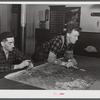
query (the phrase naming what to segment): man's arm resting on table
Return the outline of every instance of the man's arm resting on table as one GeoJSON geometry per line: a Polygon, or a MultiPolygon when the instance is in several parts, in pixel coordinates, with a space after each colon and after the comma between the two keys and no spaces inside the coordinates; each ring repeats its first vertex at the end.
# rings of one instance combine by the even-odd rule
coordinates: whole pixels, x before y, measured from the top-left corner
{"type": "Polygon", "coordinates": [[[71,61],[65,62],[60,59],[57,59],[55,54],[52,52],[50,52],[48,58],[48,62],[54,64],[64,66],[70,68],[70,67],[74,67],[74,63],[71,61]]]}
{"type": "Polygon", "coordinates": [[[13,52],[15,56],[16,60],[21,61],[26,60],[28,60],[26,59],[31,60],[32,64],[34,64],[34,62],[31,58],[30,56],[26,55],[22,52],[20,51],[16,48],[14,48],[13,52]]]}
{"type": "Polygon", "coordinates": [[[30,66],[27,68],[32,68],[33,67],[33,63],[31,62],[29,61],[31,60],[24,60],[23,62],[17,65],[12,65],[7,63],[3,64],[0,64],[0,72],[7,72],[12,71],[17,69],[21,69],[27,66],[30,66]]]}
{"type": "Polygon", "coordinates": [[[68,50],[64,53],[64,57],[68,62],[72,62],[76,67],[77,63],[77,62],[74,57],[73,50],[69,51],[68,50]]]}
{"type": "Polygon", "coordinates": [[[54,53],[50,51],[48,57],[47,61],[50,63],[58,65],[67,66],[65,65],[69,62],[65,62],[60,59],[57,59],[55,54],[54,53]]]}
{"type": "Polygon", "coordinates": [[[33,67],[33,62],[32,64],[31,60],[24,60],[23,62],[17,65],[14,65],[14,69],[21,69],[27,66],[29,67],[29,69],[33,67]]]}

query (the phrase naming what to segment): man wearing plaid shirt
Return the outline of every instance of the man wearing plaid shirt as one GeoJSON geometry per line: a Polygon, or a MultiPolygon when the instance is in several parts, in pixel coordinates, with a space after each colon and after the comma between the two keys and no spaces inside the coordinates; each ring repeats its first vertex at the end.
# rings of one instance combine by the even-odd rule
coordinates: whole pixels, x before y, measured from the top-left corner
{"type": "Polygon", "coordinates": [[[37,60],[37,57],[42,59],[46,59],[49,63],[60,65],[65,66],[69,68],[69,67],[73,67],[77,65],[77,63],[73,56],[73,44],[75,44],[78,39],[80,28],[76,27],[74,27],[76,26],[71,24],[66,28],[64,28],[64,35],[60,35],[55,37],[51,40],[45,43],[38,49],[37,49],[35,54],[33,54],[33,58],[35,61],[35,57],[37,60]],[[61,55],[63,55],[67,61],[63,61],[60,59],[57,58],[61,55]]]}
{"type": "MultiPolygon", "coordinates": [[[[16,48],[14,46],[14,35],[12,33],[8,32],[4,32],[0,34],[0,44],[1,42],[0,49],[0,73],[8,72],[8,73],[15,70],[25,68],[23,67],[29,66],[31,69],[33,66],[33,64],[31,60],[27,57],[20,51],[16,48]]],[[[1,73],[0,75],[2,75],[1,73]]]]}

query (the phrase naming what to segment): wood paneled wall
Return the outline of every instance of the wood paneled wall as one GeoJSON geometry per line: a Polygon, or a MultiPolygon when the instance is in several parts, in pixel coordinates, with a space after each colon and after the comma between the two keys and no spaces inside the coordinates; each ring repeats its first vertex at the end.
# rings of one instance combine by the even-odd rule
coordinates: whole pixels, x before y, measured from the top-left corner
{"type": "Polygon", "coordinates": [[[6,31],[10,31],[11,29],[10,30],[11,22],[11,5],[9,4],[0,4],[0,33],[6,31]]]}

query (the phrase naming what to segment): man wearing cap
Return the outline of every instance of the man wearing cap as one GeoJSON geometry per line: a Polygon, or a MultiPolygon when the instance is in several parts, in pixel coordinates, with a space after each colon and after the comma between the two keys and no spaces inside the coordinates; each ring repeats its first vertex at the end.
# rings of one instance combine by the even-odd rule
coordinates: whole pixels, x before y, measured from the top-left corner
{"type": "Polygon", "coordinates": [[[73,56],[73,44],[75,44],[78,39],[80,28],[75,26],[75,25],[70,24],[70,25],[64,28],[63,31],[63,36],[62,34],[58,36],[55,37],[49,41],[48,41],[45,43],[38,49],[36,51],[33,55],[33,57],[32,57],[34,61],[37,61],[38,59],[41,60],[46,60],[50,63],[64,66],[69,68],[70,67],[74,67],[78,64],[77,63],[73,56]],[[61,55],[65,57],[66,61],[61,61],[63,60],[58,59],[61,55]]]}
{"type": "MultiPolygon", "coordinates": [[[[16,48],[15,49],[14,42],[14,35],[10,32],[4,32],[0,34],[0,73],[8,72],[8,73],[15,70],[25,68],[23,67],[29,66],[28,69],[29,67],[32,68],[33,66],[32,60],[26,56],[20,51],[16,48]]],[[[0,74],[1,77],[3,75],[1,74],[0,74]]]]}

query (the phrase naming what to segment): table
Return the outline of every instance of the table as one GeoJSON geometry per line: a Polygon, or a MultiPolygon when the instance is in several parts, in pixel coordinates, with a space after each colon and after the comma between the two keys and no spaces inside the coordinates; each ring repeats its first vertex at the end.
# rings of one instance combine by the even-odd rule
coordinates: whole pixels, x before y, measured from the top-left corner
{"type": "Polygon", "coordinates": [[[31,70],[28,71],[24,70],[9,74],[5,76],[5,79],[8,80],[16,82],[19,82],[21,84],[25,84],[34,87],[34,86],[40,88],[40,89],[53,90],[83,90],[91,88],[96,81],[100,79],[100,58],[89,57],[83,56],[75,56],[75,60],[76,59],[78,63],[78,67],[79,69],[81,68],[86,70],[87,71],[82,71],[71,68],[72,69],[68,69],[64,67],[52,65],[47,63],[43,64],[40,65],[35,67],[31,70]]]}
{"type": "Polygon", "coordinates": [[[14,89],[18,90],[20,89],[23,90],[45,90],[43,88],[35,87],[37,86],[32,86],[18,82],[14,81],[4,78],[3,78],[1,79],[0,80],[0,89],[6,90],[10,89],[11,90],[16,90],[14,89]]]}

